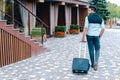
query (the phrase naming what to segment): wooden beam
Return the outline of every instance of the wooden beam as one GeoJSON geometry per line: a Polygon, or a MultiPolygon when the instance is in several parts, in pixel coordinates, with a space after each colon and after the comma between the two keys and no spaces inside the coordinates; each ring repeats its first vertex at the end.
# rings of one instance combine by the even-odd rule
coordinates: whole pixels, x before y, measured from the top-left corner
{"type": "Polygon", "coordinates": [[[65,2],[57,1],[59,2],[53,2],[53,4],[58,5],[65,5],[65,2]]]}
{"type": "Polygon", "coordinates": [[[44,0],[37,0],[37,2],[44,2],[44,0]]]}
{"type": "MultiPolygon", "coordinates": [[[[56,3],[57,2],[63,2],[73,4],[84,5],[88,5],[90,4],[86,1],[83,1],[79,0],[81,1],[75,0],[55,0],[56,3]]],[[[48,1],[52,1],[53,0],[46,0],[48,1]]],[[[54,2],[54,1],[53,1],[53,2],[54,2]]]]}
{"type": "Polygon", "coordinates": [[[77,4],[67,4],[68,6],[73,7],[79,7],[79,5],[77,4]]]}

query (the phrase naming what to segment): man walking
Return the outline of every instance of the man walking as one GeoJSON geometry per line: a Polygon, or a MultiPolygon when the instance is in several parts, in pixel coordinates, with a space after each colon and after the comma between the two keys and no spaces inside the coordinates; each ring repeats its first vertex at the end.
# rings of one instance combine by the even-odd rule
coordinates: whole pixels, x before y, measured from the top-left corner
{"type": "Polygon", "coordinates": [[[94,11],[96,11],[96,7],[94,6],[89,6],[88,12],[88,16],[86,16],[85,20],[85,24],[82,37],[81,41],[84,42],[85,41],[85,37],[86,35],[88,46],[89,52],[91,63],[91,67],[96,71],[97,70],[98,62],[100,51],[100,39],[102,36],[103,35],[105,26],[104,27],[104,22],[100,16],[94,11]]]}

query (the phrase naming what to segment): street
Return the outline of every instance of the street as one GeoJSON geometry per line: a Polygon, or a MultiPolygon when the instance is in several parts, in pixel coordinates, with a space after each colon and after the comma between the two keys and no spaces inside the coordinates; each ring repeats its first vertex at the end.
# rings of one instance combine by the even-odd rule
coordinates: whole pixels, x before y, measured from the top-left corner
{"type": "MultiPolygon", "coordinates": [[[[101,52],[99,62],[98,71],[94,71],[91,67],[90,69],[88,73],[89,74],[73,74],[72,71],[72,61],[74,57],[78,57],[81,34],[81,33],[76,35],[68,34],[67,33],[66,37],[61,38],[51,37],[53,38],[48,38],[46,42],[44,43],[44,47],[48,48],[47,49],[47,51],[39,55],[16,63],[8,65],[4,67],[0,68],[0,80],[120,80],[120,29],[112,29],[106,28],[105,32],[102,38],[101,39],[101,52]]],[[[89,60],[89,55],[87,50],[87,57],[89,60]]],[[[81,58],[83,55],[81,51],[81,53],[81,58]]]]}

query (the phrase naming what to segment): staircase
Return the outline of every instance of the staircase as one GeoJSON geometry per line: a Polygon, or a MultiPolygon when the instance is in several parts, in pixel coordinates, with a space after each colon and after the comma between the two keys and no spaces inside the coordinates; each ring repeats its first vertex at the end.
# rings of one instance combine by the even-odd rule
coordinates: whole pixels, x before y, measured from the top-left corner
{"type": "Polygon", "coordinates": [[[1,20],[3,21],[0,21],[0,46],[1,44],[0,49],[0,67],[16,62],[30,57],[33,56],[35,56],[45,51],[47,49],[45,48],[37,42],[36,42],[28,36],[27,37],[22,33],[19,32],[19,29],[14,29],[13,26],[15,25],[10,24],[12,25],[7,25],[6,21],[5,20],[1,20]]]}

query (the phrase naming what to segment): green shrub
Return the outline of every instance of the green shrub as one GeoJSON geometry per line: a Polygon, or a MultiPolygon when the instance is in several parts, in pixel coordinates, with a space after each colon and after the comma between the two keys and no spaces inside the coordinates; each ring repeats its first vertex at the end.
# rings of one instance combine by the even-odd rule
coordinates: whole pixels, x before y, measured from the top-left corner
{"type": "Polygon", "coordinates": [[[46,29],[45,28],[33,28],[31,32],[31,36],[40,35],[41,37],[42,33],[44,34],[46,34],[46,29]],[[43,29],[41,30],[41,29],[43,29]],[[42,32],[41,32],[42,31],[42,32]]]}
{"type": "Polygon", "coordinates": [[[24,27],[22,26],[15,25],[14,27],[15,29],[19,29],[19,32],[22,32],[20,33],[24,32],[24,27]]]}
{"type": "Polygon", "coordinates": [[[23,27],[19,27],[20,32],[24,32],[24,28],[23,27]]]}
{"type": "Polygon", "coordinates": [[[80,29],[80,26],[75,24],[71,24],[70,27],[70,29],[80,29]]]}
{"type": "Polygon", "coordinates": [[[56,26],[55,28],[55,32],[61,31],[59,32],[65,32],[66,30],[66,26],[56,26]]]}

